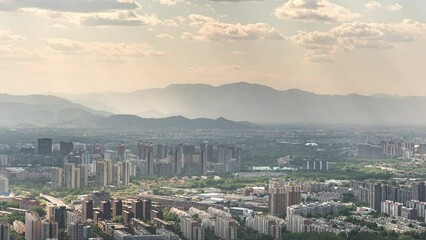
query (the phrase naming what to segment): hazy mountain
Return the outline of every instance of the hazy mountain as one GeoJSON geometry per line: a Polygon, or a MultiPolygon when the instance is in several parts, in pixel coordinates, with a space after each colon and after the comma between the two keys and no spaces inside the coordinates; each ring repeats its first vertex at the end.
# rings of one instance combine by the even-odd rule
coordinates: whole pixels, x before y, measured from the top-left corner
{"type": "Polygon", "coordinates": [[[26,125],[43,126],[65,126],[69,125],[76,126],[84,126],[89,124],[112,114],[106,112],[94,110],[79,104],[76,104],[64,99],[55,96],[43,95],[35,95],[21,96],[4,94],[0,94],[0,126],[22,126],[26,125]]]}
{"type": "MultiPolygon", "coordinates": [[[[64,99],[58,97],[46,95],[39,95],[17,96],[4,94],[0,94],[0,126],[8,126],[23,127],[27,126],[36,127],[88,127],[111,128],[134,128],[157,129],[172,128],[195,129],[199,128],[212,129],[226,129],[249,128],[253,125],[246,123],[238,123],[221,118],[213,120],[211,119],[189,119],[182,117],[173,117],[154,119],[141,118],[134,115],[113,115],[110,113],[102,111],[97,111],[79,104],[76,104],[64,99]]],[[[155,114],[155,112],[150,113],[155,114]]]]}
{"type": "Polygon", "coordinates": [[[255,127],[251,124],[246,122],[234,122],[223,118],[213,119],[189,119],[181,116],[177,116],[158,119],[141,118],[137,116],[133,115],[113,115],[99,121],[98,126],[104,128],[133,128],[156,129],[242,129],[255,127]]]}
{"type": "Polygon", "coordinates": [[[320,95],[295,89],[280,91],[263,85],[243,83],[236,83],[216,87],[203,84],[188,84],[174,85],[161,89],[149,89],[126,93],[120,93],[114,92],[68,96],[72,100],[79,103],[83,100],[95,99],[112,109],[119,109],[117,113],[138,114],[155,110],[158,115],[170,116],[170,114],[178,114],[190,118],[216,118],[223,117],[236,121],[244,121],[270,123],[344,123],[367,124],[426,124],[426,97],[399,97],[383,95],[365,96],[353,94],[349,95],[320,95]]]}

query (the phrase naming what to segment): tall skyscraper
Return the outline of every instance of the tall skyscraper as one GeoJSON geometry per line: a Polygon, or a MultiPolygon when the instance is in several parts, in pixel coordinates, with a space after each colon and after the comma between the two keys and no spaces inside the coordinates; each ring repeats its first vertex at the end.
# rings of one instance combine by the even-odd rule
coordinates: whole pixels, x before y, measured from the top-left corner
{"type": "Polygon", "coordinates": [[[39,155],[48,156],[52,155],[52,139],[50,138],[40,138],[42,139],[38,139],[38,151],[39,155]]]}
{"type": "Polygon", "coordinates": [[[3,240],[10,240],[11,227],[9,223],[5,222],[1,222],[3,223],[0,223],[0,239],[3,240]]]}
{"type": "Polygon", "coordinates": [[[179,175],[182,174],[183,155],[183,151],[182,148],[179,147],[175,152],[174,161],[174,171],[175,175],[179,175]]]}
{"type": "Polygon", "coordinates": [[[76,187],[75,164],[73,163],[65,163],[64,166],[64,183],[65,187],[70,188],[76,188],[76,187]]]}
{"type": "Polygon", "coordinates": [[[147,156],[148,166],[148,175],[154,175],[154,157],[152,144],[151,146],[150,144],[147,156]]]}
{"type": "Polygon", "coordinates": [[[96,182],[98,186],[106,186],[108,183],[108,166],[106,161],[97,161],[96,164],[96,182]]]}
{"type": "Polygon", "coordinates": [[[78,166],[79,174],[80,188],[82,188],[87,187],[88,183],[88,176],[89,174],[88,165],[85,165],[83,164],[78,166]]]}
{"type": "Polygon", "coordinates": [[[372,182],[368,184],[369,188],[369,202],[370,208],[372,208],[376,210],[376,211],[380,211],[381,210],[382,194],[382,189],[381,184],[372,182]]]}
{"type": "Polygon", "coordinates": [[[123,161],[122,164],[122,172],[121,177],[122,181],[122,185],[127,186],[129,185],[131,172],[131,163],[128,161],[123,161]]]}
{"type": "Polygon", "coordinates": [[[201,167],[200,171],[201,175],[206,175],[207,173],[207,162],[208,150],[206,146],[205,148],[201,150],[200,159],[200,169],[201,167]]]}
{"type": "Polygon", "coordinates": [[[25,213],[25,239],[28,240],[42,240],[42,226],[40,216],[35,212],[29,212],[25,213]]]}
{"type": "Polygon", "coordinates": [[[115,165],[114,163],[113,170],[113,175],[112,179],[113,177],[112,184],[116,186],[122,185],[121,184],[121,172],[122,172],[121,168],[122,164],[120,163],[116,163],[115,165]]]}

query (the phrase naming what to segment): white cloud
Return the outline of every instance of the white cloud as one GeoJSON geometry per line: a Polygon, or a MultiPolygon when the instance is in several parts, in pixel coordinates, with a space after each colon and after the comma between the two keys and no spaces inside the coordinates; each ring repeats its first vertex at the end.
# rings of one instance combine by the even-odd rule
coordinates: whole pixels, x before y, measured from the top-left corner
{"type": "Polygon", "coordinates": [[[363,5],[369,10],[372,10],[380,8],[382,8],[382,6],[380,2],[376,1],[371,1],[363,5]]]}
{"type": "Polygon", "coordinates": [[[106,42],[83,42],[60,38],[42,38],[41,41],[54,51],[66,54],[84,54],[91,55],[97,57],[129,57],[152,56],[161,56],[165,55],[165,52],[153,50],[150,45],[146,44],[136,43],[126,43],[122,42],[118,43],[106,42]]]}
{"type": "Polygon", "coordinates": [[[232,54],[236,56],[241,56],[247,54],[245,52],[241,51],[233,51],[232,54]]]}
{"type": "Polygon", "coordinates": [[[174,35],[173,37],[172,35],[163,33],[164,34],[160,34],[156,35],[156,37],[161,39],[168,40],[172,40],[174,39],[174,35]]]}
{"type": "Polygon", "coordinates": [[[23,38],[22,36],[10,33],[9,31],[0,29],[0,40],[24,40],[24,36],[23,38]]]}
{"type": "Polygon", "coordinates": [[[74,24],[80,26],[92,27],[105,26],[155,26],[163,23],[158,19],[156,15],[149,14],[141,15],[133,11],[114,11],[110,12],[88,13],[78,13],[62,12],[33,8],[26,8],[18,10],[21,13],[29,14],[46,18],[57,21],[61,21],[65,23],[69,23],[74,24]]]}
{"type": "Polygon", "coordinates": [[[351,21],[360,17],[360,15],[353,13],[349,10],[342,6],[331,2],[327,0],[290,0],[284,4],[276,9],[275,10],[274,15],[278,18],[288,20],[297,20],[307,22],[344,22],[351,21]]]}
{"type": "Polygon", "coordinates": [[[394,48],[400,44],[413,41],[417,38],[426,38],[425,29],[426,31],[426,24],[410,20],[404,20],[403,22],[395,24],[371,23],[357,22],[349,23],[345,23],[326,32],[319,31],[309,32],[301,32],[290,39],[305,48],[306,54],[306,58],[310,61],[332,61],[336,54],[355,49],[360,48],[382,49],[387,48],[394,48]]]}
{"type": "Polygon", "coordinates": [[[31,49],[25,48],[9,45],[0,45],[0,61],[2,60],[11,61],[9,60],[18,61],[29,61],[43,58],[42,54],[36,49],[31,49]]]}
{"type": "Polygon", "coordinates": [[[178,4],[179,3],[184,2],[184,0],[160,0],[160,3],[164,5],[173,6],[178,4]]]}
{"type": "Polygon", "coordinates": [[[81,16],[79,20],[79,24],[83,26],[154,26],[162,23],[161,22],[156,15],[151,14],[141,15],[133,11],[118,11],[110,13],[100,13],[85,15],[81,16]]]}
{"type": "Polygon", "coordinates": [[[134,0],[68,0],[6,0],[2,0],[0,3],[0,11],[17,11],[23,8],[35,8],[63,12],[78,12],[82,13],[86,12],[99,12],[115,10],[132,10],[140,8],[140,5],[134,0]]]}
{"type": "Polygon", "coordinates": [[[399,11],[403,9],[403,6],[397,3],[394,4],[389,6],[386,8],[390,11],[399,11]]]}
{"type": "Polygon", "coordinates": [[[376,1],[370,1],[364,5],[367,9],[371,11],[374,10],[381,9],[385,9],[391,11],[398,11],[402,10],[403,6],[397,3],[396,3],[392,5],[387,6],[387,7],[382,5],[380,2],[376,1]]]}
{"type": "Polygon", "coordinates": [[[257,23],[244,25],[240,23],[233,24],[220,22],[213,18],[200,15],[191,15],[187,18],[189,18],[191,26],[197,29],[197,34],[195,35],[187,32],[183,33],[181,38],[184,40],[193,41],[245,41],[268,40],[277,40],[284,39],[283,35],[276,29],[265,23],[257,23]]]}

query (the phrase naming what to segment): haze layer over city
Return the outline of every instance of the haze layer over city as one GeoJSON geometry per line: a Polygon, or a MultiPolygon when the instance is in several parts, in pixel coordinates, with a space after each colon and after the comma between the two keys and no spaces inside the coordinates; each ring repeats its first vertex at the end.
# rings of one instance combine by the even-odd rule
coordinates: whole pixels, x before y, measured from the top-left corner
{"type": "Polygon", "coordinates": [[[423,61],[426,56],[426,2],[419,0],[344,1],[336,0],[0,0],[0,240],[234,240],[238,239],[269,240],[403,240],[426,239],[426,90],[423,61]]]}

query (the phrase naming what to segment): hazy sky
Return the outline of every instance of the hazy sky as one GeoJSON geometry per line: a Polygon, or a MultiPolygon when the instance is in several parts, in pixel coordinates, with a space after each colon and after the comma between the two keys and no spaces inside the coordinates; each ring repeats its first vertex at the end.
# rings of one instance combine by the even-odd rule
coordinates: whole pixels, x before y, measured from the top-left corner
{"type": "Polygon", "coordinates": [[[363,94],[384,93],[402,95],[426,95],[426,0],[389,0],[377,1],[353,0],[141,0],[0,0],[0,92],[19,93],[128,91],[165,86],[175,83],[206,83],[214,85],[243,81],[265,84],[278,89],[298,88],[319,93],[344,94],[356,92],[363,94]]]}

